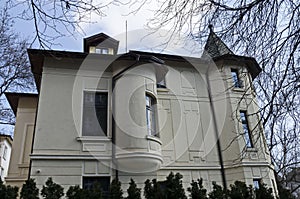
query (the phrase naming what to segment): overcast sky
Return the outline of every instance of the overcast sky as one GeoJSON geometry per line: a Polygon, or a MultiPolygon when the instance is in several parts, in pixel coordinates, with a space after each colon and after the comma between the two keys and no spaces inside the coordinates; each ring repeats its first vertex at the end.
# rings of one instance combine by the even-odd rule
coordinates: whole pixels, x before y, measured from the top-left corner
{"type": "MultiPolygon", "coordinates": [[[[72,37],[65,37],[55,41],[61,45],[57,46],[52,46],[52,48],[56,50],[77,51],[82,51],[83,37],[86,37],[103,32],[120,41],[119,53],[124,53],[126,44],[125,40],[126,36],[126,20],[127,22],[128,32],[127,49],[132,50],[151,51],[172,54],[184,55],[188,56],[199,57],[201,48],[193,41],[187,41],[183,38],[176,38],[166,46],[167,45],[160,45],[166,41],[167,36],[171,31],[167,29],[149,35],[149,30],[145,29],[147,21],[155,15],[153,11],[157,6],[152,0],[148,4],[144,5],[140,11],[135,14],[128,14],[134,7],[128,5],[126,6],[111,6],[104,10],[106,16],[102,18],[93,14],[90,19],[96,23],[84,24],[81,26],[85,33],[84,35],[77,34],[72,37]],[[193,48],[193,52],[189,51],[193,48]]],[[[24,37],[32,37],[34,34],[34,26],[33,21],[25,21],[15,19],[15,29],[24,37]]],[[[12,12],[17,13],[17,9],[12,12]]]]}

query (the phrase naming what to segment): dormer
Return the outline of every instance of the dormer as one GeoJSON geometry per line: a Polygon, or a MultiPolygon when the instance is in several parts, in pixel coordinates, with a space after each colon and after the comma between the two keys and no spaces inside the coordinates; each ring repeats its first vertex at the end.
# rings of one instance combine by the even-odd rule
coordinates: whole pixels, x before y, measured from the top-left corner
{"type": "Polygon", "coordinates": [[[94,35],[87,38],[84,38],[84,52],[86,53],[105,54],[109,55],[113,55],[117,54],[119,43],[120,42],[111,37],[103,33],[99,33],[99,34],[94,35]]]}

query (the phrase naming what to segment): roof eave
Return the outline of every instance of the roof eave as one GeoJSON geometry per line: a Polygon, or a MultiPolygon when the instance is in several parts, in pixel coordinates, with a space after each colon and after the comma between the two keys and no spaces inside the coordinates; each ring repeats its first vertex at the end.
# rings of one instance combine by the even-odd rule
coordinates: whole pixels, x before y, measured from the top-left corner
{"type": "Polygon", "coordinates": [[[38,96],[38,94],[34,93],[19,93],[8,92],[4,93],[9,103],[9,104],[13,111],[15,116],[17,115],[17,111],[19,99],[22,97],[30,97],[37,98],[38,96]]]}
{"type": "Polygon", "coordinates": [[[251,75],[252,79],[255,79],[259,74],[262,70],[258,63],[257,62],[253,57],[240,56],[232,54],[227,54],[213,58],[214,61],[224,60],[229,61],[234,61],[238,62],[245,63],[245,64],[249,71],[251,75]]]}

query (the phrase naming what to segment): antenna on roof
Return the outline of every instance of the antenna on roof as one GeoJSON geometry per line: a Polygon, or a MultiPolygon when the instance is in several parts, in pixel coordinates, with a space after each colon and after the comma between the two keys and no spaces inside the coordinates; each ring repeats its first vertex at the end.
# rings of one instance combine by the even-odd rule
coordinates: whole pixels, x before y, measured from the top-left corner
{"type": "Polygon", "coordinates": [[[125,53],[127,53],[127,31],[128,33],[127,28],[127,19],[125,24],[126,28],[126,31],[125,35],[126,33],[125,44],[125,53]]]}

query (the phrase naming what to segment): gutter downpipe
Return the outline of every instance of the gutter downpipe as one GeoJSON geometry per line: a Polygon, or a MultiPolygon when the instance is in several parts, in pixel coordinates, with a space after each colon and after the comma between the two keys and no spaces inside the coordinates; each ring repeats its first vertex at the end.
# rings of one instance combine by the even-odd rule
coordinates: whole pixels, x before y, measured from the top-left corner
{"type": "MultiPolygon", "coordinates": [[[[119,173],[118,166],[116,162],[116,147],[115,142],[116,144],[115,127],[114,111],[115,109],[114,96],[112,96],[112,133],[112,145],[113,143],[112,150],[112,161],[114,166],[115,174],[115,178],[118,179],[119,173]]],[[[140,60],[140,56],[139,54],[128,52],[135,57],[135,62],[124,69],[122,70],[118,73],[112,77],[112,93],[113,93],[115,86],[117,80],[122,77],[123,74],[128,70],[135,66],[140,60]]]]}
{"type": "Polygon", "coordinates": [[[209,80],[209,66],[206,73],[206,75],[207,87],[209,100],[210,106],[212,112],[213,128],[213,129],[215,133],[217,148],[218,153],[219,161],[221,168],[221,174],[223,186],[223,189],[227,190],[227,185],[225,173],[224,164],[222,153],[221,145],[220,142],[219,135],[216,118],[215,110],[212,98],[210,81],[209,80]]]}

